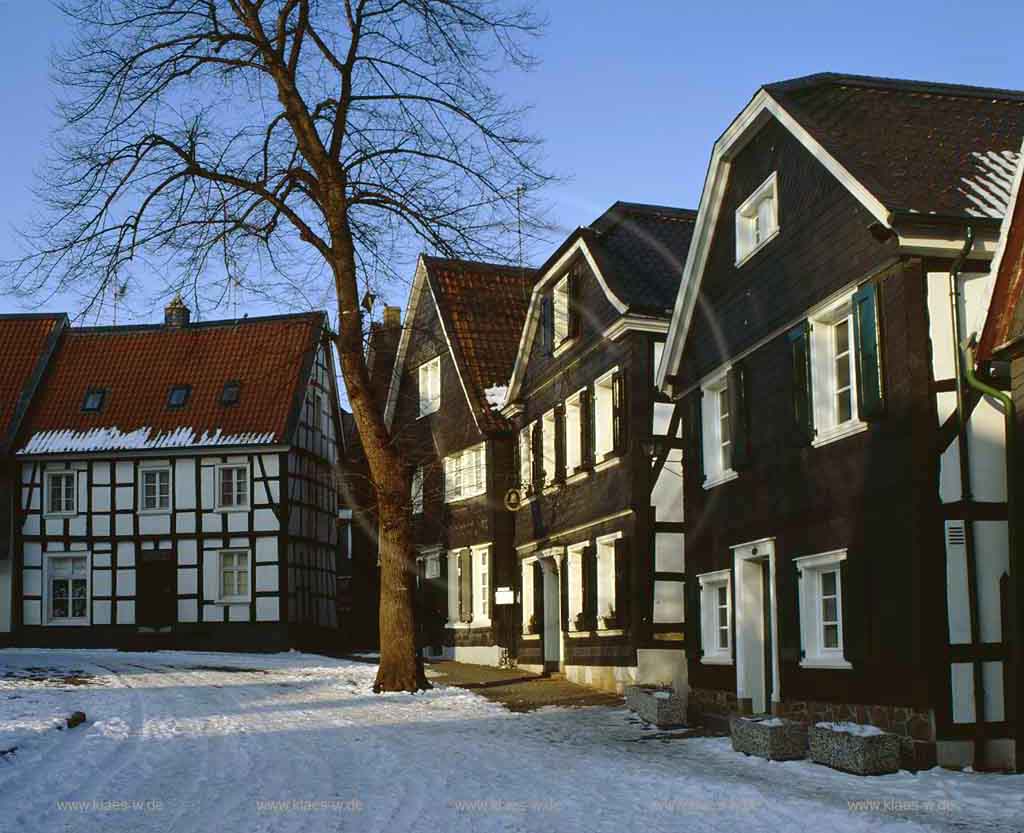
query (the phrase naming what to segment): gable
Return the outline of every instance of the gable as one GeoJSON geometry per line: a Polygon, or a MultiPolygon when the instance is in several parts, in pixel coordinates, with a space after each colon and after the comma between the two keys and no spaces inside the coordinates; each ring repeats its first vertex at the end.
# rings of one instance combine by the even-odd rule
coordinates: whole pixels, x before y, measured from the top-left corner
{"type": "Polygon", "coordinates": [[[18,427],[59,336],[67,320],[65,315],[0,315],[0,342],[4,347],[4,354],[0,362],[0,454],[14,441],[18,427]]]}

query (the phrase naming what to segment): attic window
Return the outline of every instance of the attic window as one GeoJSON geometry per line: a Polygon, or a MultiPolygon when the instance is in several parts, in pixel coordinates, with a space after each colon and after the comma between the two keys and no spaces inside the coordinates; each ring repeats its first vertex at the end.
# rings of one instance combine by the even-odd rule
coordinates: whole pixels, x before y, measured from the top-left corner
{"type": "Polygon", "coordinates": [[[105,388],[89,388],[86,392],[82,406],[82,412],[97,412],[101,411],[105,402],[107,391],[105,388]]]}
{"type": "Polygon", "coordinates": [[[238,404],[240,396],[240,382],[236,381],[228,381],[224,386],[221,396],[221,405],[230,406],[238,404]]]}
{"type": "Polygon", "coordinates": [[[179,409],[183,407],[187,404],[191,391],[191,387],[187,385],[179,385],[171,387],[168,399],[168,408],[173,409],[179,409]]]}
{"type": "Polygon", "coordinates": [[[736,212],[736,265],[740,265],[775,237],[779,232],[777,175],[774,173],[755,190],[740,206],[736,212]]]}

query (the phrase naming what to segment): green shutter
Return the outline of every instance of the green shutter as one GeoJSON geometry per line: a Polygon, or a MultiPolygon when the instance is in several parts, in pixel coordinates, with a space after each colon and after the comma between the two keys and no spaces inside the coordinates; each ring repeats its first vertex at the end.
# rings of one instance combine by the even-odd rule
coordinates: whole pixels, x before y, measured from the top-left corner
{"type": "Polygon", "coordinates": [[[878,420],[884,414],[884,395],[881,370],[879,318],[878,311],[878,284],[870,283],[861,287],[853,296],[853,319],[856,356],[856,377],[859,417],[864,420],[878,420]]]}
{"type": "Polygon", "coordinates": [[[579,336],[579,307],[580,287],[582,282],[578,267],[572,271],[568,278],[568,336],[570,339],[579,336]]]}
{"type": "Polygon", "coordinates": [[[845,659],[852,664],[856,665],[864,661],[866,650],[866,627],[868,620],[867,601],[864,597],[863,573],[855,552],[851,563],[851,555],[840,563],[841,603],[843,650],[845,659]]]}
{"type": "Polygon", "coordinates": [[[581,445],[581,458],[583,467],[589,469],[594,465],[595,432],[595,425],[593,415],[593,397],[591,389],[587,387],[581,392],[580,403],[581,445]]]}
{"type": "Polygon", "coordinates": [[[698,579],[692,573],[686,575],[685,586],[685,596],[686,600],[685,615],[685,641],[688,655],[695,660],[699,660],[703,653],[702,648],[701,593],[698,579]]]}
{"type": "Polygon", "coordinates": [[[569,589],[569,581],[568,558],[562,560],[562,565],[559,571],[560,609],[560,627],[563,632],[568,632],[571,628],[568,621],[569,589]]]}
{"type": "Polygon", "coordinates": [[[729,416],[730,436],[732,452],[732,468],[739,470],[750,464],[748,399],[745,368],[741,365],[736,365],[729,371],[727,384],[730,411],[729,416]]]}
{"type": "Polygon", "coordinates": [[[460,620],[464,622],[472,622],[473,614],[472,591],[472,559],[470,551],[463,551],[459,557],[459,585],[460,591],[459,598],[460,620]]]}
{"type": "Polygon", "coordinates": [[[630,620],[631,599],[630,560],[628,555],[629,545],[629,538],[621,537],[614,542],[615,599],[616,627],[621,628],[628,627],[630,620]]]}
{"type": "Polygon", "coordinates": [[[533,609],[530,613],[534,619],[535,628],[534,633],[543,633],[544,615],[545,608],[544,601],[545,597],[543,571],[539,561],[533,562],[533,571],[532,576],[534,592],[533,595],[533,609]]]}
{"type": "Polygon", "coordinates": [[[627,449],[627,432],[628,420],[625,383],[625,377],[621,371],[617,371],[613,374],[612,381],[613,415],[613,446],[616,453],[621,454],[625,453],[627,449]]]}
{"type": "Polygon", "coordinates": [[[689,460],[694,461],[699,479],[703,480],[705,474],[704,470],[703,449],[703,425],[702,402],[703,392],[698,388],[690,397],[688,401],[688,413],[685,426],[686,444],[684,455],[689,455],[689,460]]]}
{"type": "Polygon", "coordinates": [[[585,625],[589,629],[597,629],[597,602],[598,598],[597,585],[598,574],[595,547],[589,546],[582,551],[581,561],[583,580],[583,609],[585,625]]]}
{"type": "Polygon", "coordinates": [[[540,323],[543,354],[549,357],[553,352],[553,303],[551,294],[549,293],[542,296],[540,315],[540,323]]]}
{"type": "Polygon", "coordinates": [[[787,334],[787,340],[790,346],[791,362],[791,395],[794,441],[799,445],[806,445],[810,443],[814,435],[810,355],[810,321],[803,321],[787,334]]]}
{"type": "Polygon", "coordinates": [[[531,434],[533,486],[535,492],[539,493],[543,487],[544,476],[543,471],[543,452],[542,419],[537,419],[534,423],[531,434]]]}
{"type": "Polygon", "coordinates": [[[563,402],[555,407],[555,481],[560,483],[565,481],[566,475],[566,432],[565,407],[563,402]]]}

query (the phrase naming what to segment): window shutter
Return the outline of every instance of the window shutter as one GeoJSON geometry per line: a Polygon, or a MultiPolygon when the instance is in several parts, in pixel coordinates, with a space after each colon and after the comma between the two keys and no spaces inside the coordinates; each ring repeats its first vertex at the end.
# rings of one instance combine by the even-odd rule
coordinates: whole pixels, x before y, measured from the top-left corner
{"type": "Polygon", "coordinates": [[[613,427],[613,447],[616,453],[621,454],[627,450],[627,432],[628,420],[624,374],[620,371],[613,373],[612,383],[613,427]]]}
{"type": "Polygon", "coordinates": [[[566,475],[566,413],[564,403],[555,406],[555,469],[554,478],[556,482],[564,482],[566,475]]]}
{"type": "Polygon", "coordinates": [[[573,270],[568,277],[568,336],[570,339],[579,336],[579,305],[580,287],[582,282],[578,270],[573,270]]]}
{"type": "Polygon", "coordinates": [[[459,600],[460,618],[462,622],[470,622],[473,617],[472,592],[472,559],[469,551],[462,551],[459,556],[459,600]]]}
{"type": "Polygon", "coordinates": [[[584,468],[591,468],[594,463],[595,435],[595,427],[592,389],[588,387],[582,391],[580,399],[581,445],[581,460],[584,468]]]}
{"type": "Polygon", "coordinates": [[[699,582],[694,575],[688,574],[686,578],[685,591],[686,602],[685,617],[685,639],[688,655],[695,659],[699,659],[703,653],[701,646],[702,640],[701,591],[699,582]]]}
{"type": "Polygon", "coordinates": [[[703,455],[703,423],[702,404],[703,392],[699,388],[689,397],[685,430],[686,447],[684,454],[688,459],[694,461],[696,465],[696,472],[701,480],[704,476],[703,455]]]}
{"type": "Polygon", "coordinates": [[[853,296],[853,312],[854,340],[856,352],[856,379],[859,415],[862,420],[877,420],[884,414],[884,395],[881,369],[879,317],[878,312],[878,284],[870,283],[861,287],[853,296]]]}
{"type": "Polygon", "coordinates": [[[750,464],[749,431],[749,420],[746,371],[743,365],[736,365],[728,373],[729,424],[731,436],[732,468],[739,470],[750,464]]]}
{"type": "Polygon", "coordinates": [[[810,321],[804,321],[788,332],[787,339],[790,345],[791,361],[791,388],[792,396],[793,438],[796,445],[806,445],[810,443],[814,434],[810,356],[810,321]]]}
{"type": "Polygon", "coordinates": [[[615,609],[618,628],[626,628],[630,623],[631,593],[629,547],[629,539],[625,537],[616,540],[614,544],[615,609]]]}
{"type": "Polygon", "coordinates": [[[779,642],[779,661],[795,663],[800,660],[801,646],[800,630],[802,618],[798,603],[798,573],[793,565],[782,563],[776,574],[777,627],[779,642]]]}
{"type": "Polygon", "coordinates": [[[598,576],[595,547],[589,546],[583,549],[581,556],[581,563],[583,582],[583,608],[585,627],[592,630],[597,628],[597,580],[598,576]]]}
{"type": "Polygon", "coordinates": [[[534,618],[536,627],[534,633],[543,633],[544,615],[544,591],[543,570],[538,560],[533,563],[533,585],[534,589],[533,598],[533,610],[531,613],[534,618]]]}
{"type": "Polygon", "coordinates": [[[560,627],[563,632],[567,632],[571,629],[568,620],[569,578],[568,555],[562,558],[559,573],[560,607],[560,627]]]}
{"type": "Polygon", "coordinates": [[[843,646],[845,659],[852,664],[856,665],[864,660],[866,651],[866,636],[864,628],[868,618],[866,614],[861,572],[859,565],[848,556],[840,565],[842,612],[843,646]]]}
{"type": "Polygon", "coordinates": [[[543,296],[541,301],[540,320],[543,354],[550,356],[553,352],[553,300],[551,294],[549,293],[543,296]]]}
{"type": "Polygon", "coordinates": [[[518,482],[520,490],[525,484],[520,483],[522,468],[522,438],[521,430],[515,430],[512,453],[513,459],[513,476],[510,480],[510,485],[515,486],[518,482]]]}
{"type": "Polygon", "coordinates": [[[543,468],[542,420],[537,419],[534,424],[532,434],[532,455],[533,485],[535,490],[539,492],[543,487],[543,481],[544,477],[543,468]]]}

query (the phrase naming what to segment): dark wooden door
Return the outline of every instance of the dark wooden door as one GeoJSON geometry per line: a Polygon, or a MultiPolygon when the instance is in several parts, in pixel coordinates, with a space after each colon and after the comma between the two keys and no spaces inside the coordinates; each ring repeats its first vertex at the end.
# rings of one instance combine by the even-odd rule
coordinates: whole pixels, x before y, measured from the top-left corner
{"type": "Polygon", "coordinates": [[[137,579],[136,620],[138,626],[160,628],[174,625],[176,618],[176,571],[173,551],[143,551],[140,555],[137,579]]]}

